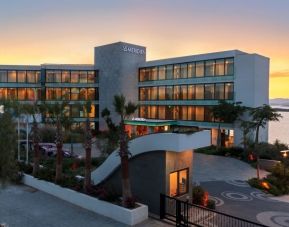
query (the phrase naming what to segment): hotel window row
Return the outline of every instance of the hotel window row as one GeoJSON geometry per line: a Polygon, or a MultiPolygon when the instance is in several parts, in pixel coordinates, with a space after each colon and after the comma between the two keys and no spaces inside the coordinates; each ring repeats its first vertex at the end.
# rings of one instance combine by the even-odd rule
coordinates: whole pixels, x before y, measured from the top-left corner
{"type": "Polygon", "coordinates": [[[0,70],[0,83],[39,83],[40,79],[40,71],[36,71],[14,70],[0,70]]]}
{"type": "Polygon", "coordinates": [[[168,106],[170,105],[162,106],[153,106],[143,105],[145,106],[140,106],[139,111],[139,117],[147,119],[151,119],[172,120],[181,120],[208,122],[215,122],[215,121],[212,115],[212,106],[168,106]]]}
{"type": "Polygon", "coordinates": [[[0,88],[0,100],[3,99],[8,99],[25,101],[32,101],[39,100],[41,96],[41,89],[39,88],[0,88]]]}
{"type": "Polygon", "coordinates": [[[182,79],[198,77],[206,77],[217,76],[234,75],[234,58],[228,58],[226,59],[221,59],[202,61],[193,62],[187,63],[175,64],[142,68],[139,71],[139,82],[146,81],[163,80],[182,79]]]}
{"type": "Polygon", "coordinates": [[[139,87],[139,101],[160,100],[225,100],[230,100],[234,99],[234,88],[233,83],[218,83],[214,84],[206,84],[184,85],[167,86],[149,87],[139,87]]]}
{"type": "Polygon", "coordinates": [[[98,83],[98,75],[97,71],[87,71],[63,70],[46,70],[46,82],[49,83],[98,83]]]}
{"type": "Polygon", "coordinates": [[[86,100],[98,100],[98,88],[46,88],[46,100],[73,100],[77,101],[86,100]]]}

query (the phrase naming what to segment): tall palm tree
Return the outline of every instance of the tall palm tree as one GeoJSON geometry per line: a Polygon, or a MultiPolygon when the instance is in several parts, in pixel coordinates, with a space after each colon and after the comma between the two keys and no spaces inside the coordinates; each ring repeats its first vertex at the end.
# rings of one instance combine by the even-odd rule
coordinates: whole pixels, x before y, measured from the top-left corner
{"type": "Polygon", "coordinates": [[[128,137],[125,131],[125,127],[124,120],[135,112],[137,108],[137,105],[131,102],[126,103],[126,98],[122,95],[117,95],[113,97],[115,98],[113,103],[115,111],[120,117],[120,137],[119,135],[120,142],[119,140],[120,146],[119,153],[121,161],[121,170],[122,184],[122,188],[123,206],[126,206],[126,203],[128,199],[132,197],[131,187],[130,183],[129,174],[129,160],[128,141],[128,137]]]}
{"type": "Polygon", "coordinates": [[[44,112],[46,113],[46,122],[52,124],[56,127],[56,137],[55,141],[57,150],[56,157],[56,168],[55,183],[59,182],[62,178],[63,170],[63,154],[62,150],[63,146],[63,129],[67,129],[70,125],[71,124],[71,120],[69,117],[68,103],[67,101],[64,101],[60,102],[56,102],[52,104],[47,104],[43,105],[44,112]]]}
{"type": "Polygon", "coordinates": [[[268,122],[271,121],[279,121],[279,119],[283,116],[275,110],[270,106],[266,104],[262,104],[264,105],[254,108],[253,107],[250,111],[250,114],[252,118],[253,126],[255,129],[255,136],[254,149],[256,154],[257,162],[257,176],[258,180],[260,177],[259,168],[260,170],[259,159],[259,153],[257,148],[259,141],[259,132],[260,128],[265,128],[268,122]]]}
{"type": "Polygon", "coordinates": [[[233,123],[243,114],[246,109],[246,107],[240,105],[241,103],[242,102],[237,102],[231,103],[221,100],[218,105],[214,106],[212,109],[212,114],[214,118],[214,119],[218,121],[218,129],[217,144],[217,148],[220,148],[221,146],[221,123],[233,123]]]}

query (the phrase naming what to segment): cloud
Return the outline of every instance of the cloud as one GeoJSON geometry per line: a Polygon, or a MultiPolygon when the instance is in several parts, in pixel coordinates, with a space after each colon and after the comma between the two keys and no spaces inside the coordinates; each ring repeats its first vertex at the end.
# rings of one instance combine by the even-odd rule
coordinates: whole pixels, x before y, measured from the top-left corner
{"type": "Polygon", "coordinates": [[[289,77],[289,70],[285,70],[287,71],[277,71],[270,73],[270,77],[273,78],[282,78],[289,77]]]}

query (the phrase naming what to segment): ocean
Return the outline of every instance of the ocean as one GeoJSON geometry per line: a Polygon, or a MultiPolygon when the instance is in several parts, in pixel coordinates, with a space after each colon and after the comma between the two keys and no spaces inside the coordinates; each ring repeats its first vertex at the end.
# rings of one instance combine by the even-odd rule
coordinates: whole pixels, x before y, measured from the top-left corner
{"type": "Polygon", "coordinates": [[[289,146],[289,112],[278,112],[284,117],[282,118],[281,118],[279,122],[270,122],[269,125],[269,142],[272,143],[277,139],[284,143],[288,144],[289,146]]]}

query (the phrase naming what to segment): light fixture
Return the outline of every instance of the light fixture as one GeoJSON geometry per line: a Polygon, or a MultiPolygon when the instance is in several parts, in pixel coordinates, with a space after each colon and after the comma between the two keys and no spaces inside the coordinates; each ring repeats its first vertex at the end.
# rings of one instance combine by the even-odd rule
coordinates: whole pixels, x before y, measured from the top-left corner
{"type": "Polygon", "coordinates": [[[280,151],[280,152],[285,159],[288,155],[287,152],[288,154],[289,150],[284,150],[280,151]]]}

